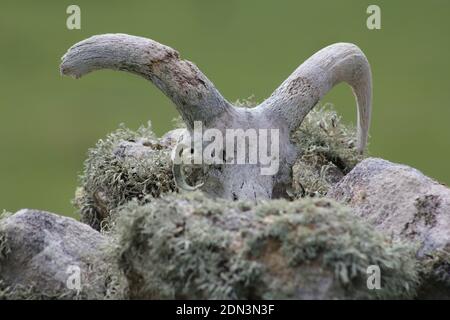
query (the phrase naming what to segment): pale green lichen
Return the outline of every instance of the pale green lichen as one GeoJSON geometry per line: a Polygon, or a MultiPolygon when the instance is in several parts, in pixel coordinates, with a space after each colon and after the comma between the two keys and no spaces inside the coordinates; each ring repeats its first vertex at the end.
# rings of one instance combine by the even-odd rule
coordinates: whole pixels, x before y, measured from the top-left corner
{"type": "Polygon", "coordinates": [[[191,298],[228,299],[301,298],[308,297],[308,291],[314,298],[390,298],[413,297],[418,283],[415,249],[398,242],[393,242],[357,220],[351,212],[335,202],[325,199],[304,199],[291,202],[284,200],[268,201],[257,204],[208,199],[199,192],[185,195],[176,194],[164,196],[144,205],[132,201],[123,207],[117,217],[114,232],[118,238],[118,261],[128,280],[132,298],[191,298]],[[366,285],[367,269],[369,265],[379,265],[382,276],[382,290],[368,290],[366,285]]]}
{"type": "Polygon", "coordinates": [[[7,218],[12,215],[14,214],[6,210],[3,210],[0,214],[0,221],[7,218]]]}
{"type": "MultiPolygon", "coordinates": [[[[293,142],[299,149],[299,157],[293,166],[293,187],[290,191],[292,197],[297,198],[308,196],[324,196],[332,185],[337,182],[355,166],[356,164],[364,159],[364,155],[359,154],[356,149],[357,136],[355,127],[351,125],[347,125],[343,123],[341,118],[337,113],[332,104],[329,103],[322,106],[317,106],[309,112],[298,129],[292,134],[291,138],[293,142]]],[[[251,108],[257,105],[253,96],[246,99],[237,100],[234,104],[239,107],[251,108]]]]}
{"type": "Polygon", "coordinates": [[[111,294],[110,291],[104,293],[102,292],[94,295],[92,294],[86,294],[82,291],[78,292],[73,290],[65,290],[57,291],[51,290],[47,291],[43,291],[33,284],[26,285],[6,286],[0,279],[0,300],[104,300],[110,299],[114,300],[119,299],[124,299],[124,295],[111,294]]]}
{"type": "Polygon", "coordinates": [[[96,292],[85,288],[78,292],[76,290],[56,288],[46,288],[44,291],[41,286],[31,283],[25,285],[21,284],[13,285],[15,286],[8,285],[0,278],[0,300],[108,300],[127,299],[126,279],[119,273],[112,273],[105,277],[99,274],[98,276],[106,279],[105,282],[105,290],[96,292]]]}
{"type": "MultiPolygon", "coordinates": [[[[200,218],[185,221],[178,203],[172,203],[170,198],[160,199],[154,206],[141,206],[135,202],[129,203],[121,212],[116,225],[120,239],[118,250],[120,264],[128,278],[131,298],[157,298],[161,299],[180,298],[209,298],[213,299],[223,297],[238,298],[246,293],[248,289],[246,285],[258,276],[259,270],[256,265],[250,261],[241,260],[236,256],[231,255],[229,251],[230,239],[226,232],[212,229],[206,220],[200,218]]],[[[209,207],[205,203],[197,205],[195,214],[213,214],[217,208],[209,207]]],[[[189,201],[188,198],[180,197],[180,201],[189,201]]]]}
{"type": "MultiPolygon", "coordinates": [[[[37,246],[42,249],[35,249],[27,248],[27,242],[30,246],[30,239],[24,239],[22,235],[18,236],[15,232],[19,229],[24,228],[24,220],[18,220],[21,222],[5,221],[9,219],[14,220],[14,213],[4,211],[0,216],[0,300],[15,300],[19,299],[36,300],[61,299],[126,299],[126,280],[118,266],[112,253],[116,250],[112,238],[97,249],[102,258],[93,259],[92,253],[85,252],[72,256],[75,260],[80,258],[80,265],[87,266],[81,273],[81,287],[80,291],[68,288],[64,280],[58,276],[41,269],[41,266],[35,266],[33,261],[47,250],[51,250],[53,244],[49,243],[47,248],[43,249],[44,241],[54,241],[54,237],[42,236],[46,239],[35,240],[37,246]],[[24,269],[16,269],[21,265],[24,269]]],[[[40,230],[45,234],[54,229],[49,221],[44,219],[45,223],[40,230]]],[[[72,235],[73,237],[80,236],[79,231],[85,229],[85,226],[72,235]]],[[[73,233],[73,229],[68,227],[65,231],[73,233]]],[[[37,211],[31,217],[43,213],[37,211]]],[[[30,223],[40,223],[31,219],[30,223]]],[[[67,249],[72,245],[67,244],[67,249]]],[[[73,242],[78,240],[74,237],[73,242]]],[[[76,261],[72,263],[79,265],[76,261]]],[[[63,244],[62,248],[66,248],[63,244]]]]}
{"type": "Polygon", "coordinates": [[[44,292],[36,289],[36,286],[31,284],[26,286],[20,285],[12,286],[8,286],[0,280],[0,300],[64,300],[62,299],[71,300],[80,300],[88,298],[77,294],[76,292],[67,290],[66,292],[44,292]]]}
{"type": "MultiPolygon", "coordinates": [[[[80,291],[73,290],[60,285],[36,283],[27,279],[15,279],[19,283],[9,284],[1,277],[1,268],[2,262],[0,258],[0,300],[109,300],[126,299],[128,296],[127,283],[122,271],[118,269],[117,263],[112,264],[108,261],[104,261],[103,265],[90,271],[89,280],[82,280],[82,287],[80,291]],[[97,285],[104,282],[104,287],[100,288],[98,287],[94,288],[93,285],[97,285]]],[[[109,260],[112,254],[105,254],[106,259],[109,260]]],[[[39,279],[39,274],[36,274],[36,279],[39,279]]]]}
{"type": "Polygon", "coordinates": [[[0,232],[0,272],[1,270],[1,262],[4,258],[5,260],[7,256],[10,252],[10,249],[8,245],[6,235],[0,232]]]}
{"type": "MultiPolygon", "coordinates": [[[[10,247],[9,247],[6,234],[0,229],[0,286],[1,284],[1,277],[2,265],[2,261],[7,258],[8,255],[11,251],[10,247]]],[[[4,210],[0,215],[0,223],[5,219],[11,215],[13,214],[4,210]]]]}
{"type": "Polygon", "coordinates": [[[343,124],[341,119],[331,104],[327,104],[313,109],[306,117],[300,127],[292,136],[293,141],[300,148],[300,155],[293,167],[293,187],[295,197],[308,196],[321,196],[325,195],[331,186],[338,181],[354,167],[359,162],[365,157],[359,154],[356,149],[356,130],[353,126],[343,124]]]}
{"type": "Polygon", "coordinates": [[[74,204],[79,210],[83,222],[87,223],[96,229],[100,229],[102,223],[110,214],[112,210],[134,198],[142,200],[148,195],[157,197],[164,193],[175,189],[170,162],[170,153],[167,148],[159,144],[158,140],[153,133],[150,125],[139,128],[136,132],[122,126],[117,130],[107,136],[105,140],[100,140],[95,147],[89,150],[87,159],[84,166],[84,171],[80,178],[81,187],[77,189],[74,204]],[[126,148],[132,148],[137,144],[147,152],[141,156],[127,153],[126,148]]]}
{"type": "Polygon", "coordinates": [[[427,254],[419,260],[421,267],[420,271],[421,279],[421,285],[418,294],[418,299],[450,299],[450,249],[441,249],[427,254]]]}
{"type": "Polygon", "coordinates": [[[256,107],[258,103],[257,102],[254,95],[252,95],[246,98],[236,100],[233,104],[234,106],[238,107],[251,108],[256,107]]]}
{"type": "MultiPolygon", "coordinates": [[[[8,254],[11,252],[10,248],[8,244],[6,235],[4,234],[0,231],[0,274],[2,270],[1,264],[2,266],[2,261],[7,258],[8,254]]],[[[0,275],[0,279],[1,281],[1,277],[0,275]]]]}

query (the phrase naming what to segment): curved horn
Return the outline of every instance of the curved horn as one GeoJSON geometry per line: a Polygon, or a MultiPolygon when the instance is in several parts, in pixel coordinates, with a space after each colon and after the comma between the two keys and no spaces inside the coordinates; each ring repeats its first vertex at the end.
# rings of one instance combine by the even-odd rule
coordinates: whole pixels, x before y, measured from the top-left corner
{"type": "Polygon", "coordinates": [[[192,186],[188,184],[186,176],[184,172],[184,165],[182,164],[173,164],[172,169],[173,174],[175,183],[178,188],[187,191],[193,191],[197,190],[202,187],[205,183],[199,183],[198,185],[192,186]]]}
{"type": "Polygon", "coordinates": [[[355,45],[347,43],[338,43],[329,46],[317,52],[307,60],[290,75],[261,106],[270,117],[275,116],[284,120],[288,125],[290,131],[297,129],[305,117],[321,98],[336,85],[341,82],[346,82],[351,86],[357,101],[357,108],[358,116],[357,120],[358,140],[357,148],[361,153],[366,146],[371,116],[372,82],[370,65],[362,51],[355,45]]]}
{"type": "Polygon", "coordinates": [[[108,69],[126,71],[139,75],[152,82],[174,102],[188,128],[192,129],[194,121],[202,121],[206,123],[215,119],[221,113],[230,107],[229,103],[225,100],[207,77],[191,62],[180,59],[179,54],[176,50],[149,39],[123,34],[105,34],[91,37],[72,46],[62,58],[60,69],[63,75],[68,75],[78,78],[92,71],[102,69],[108,69]]]}

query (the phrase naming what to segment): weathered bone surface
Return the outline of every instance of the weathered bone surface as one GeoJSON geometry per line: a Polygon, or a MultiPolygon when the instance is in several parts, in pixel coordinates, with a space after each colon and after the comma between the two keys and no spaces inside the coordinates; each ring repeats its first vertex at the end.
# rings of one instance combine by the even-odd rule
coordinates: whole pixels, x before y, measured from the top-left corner
{"type": "Polygon", "coordinates": [[[108,293],[108,284],[112,285],[113,279],[108,279],[108,267],[107,250],[110,240],[85,224],[78,222],[73,219],[38,210],[23,209],[8,217],[0,220],[0,292],[5,289],[7,297],[12,298],[43,299],[52,298],[78,298],[97,299],[106,297],[108,293]],[[73,283],[70,277],[79,271],[80,283],[73,277],[73,283]]]}
{"type": "MultiPolygon", "coordinates": [[[[329,46],[316,53],[303,64],[265,101],[255,108],[238,108],[233,106],[223,98],[214,86],[200,71],[195,65],[188,61],[180,59],[178,52],[171,48],[149,39],[122,34],[106,34],[92,37],[76,44],[62,57],[61,72],[77,78],[92,71],[105,68],[135,73],[151,81],[173,101],[187,126],[187,130],[183,134],[181,140],[187,140],[192,134],[194,121],[202,121],[203,129],[214,128],[224,133],[226,129],[279,129],[279,158],[280,167],[276,175],[260,175],[261,164],[229,164],[210,166],[205,171],[205,179],[200,189],[210,195],[230,199],[264,199],[286,197],[292,179],[291,168],[296,158],[298,151],[290,140],[290,133],[297,128],[308,113],[323,96],[335,85],[341,82],[346,82],[351,85],[356,96],[358,109],[358,150],[362,153],[366,144],[371,112],[371,73],[368,61],[359,48],[352,44],[340,43],[329,46]]],[[[187,188],[186,182],[180,173],[174,176],[179,186],[187,188]]],[[[226,160],[235,159],[235,154],[225,154],[226,160]]],[[[180,168],[175,167],[174,173],[181,172],[180,168]]]]}

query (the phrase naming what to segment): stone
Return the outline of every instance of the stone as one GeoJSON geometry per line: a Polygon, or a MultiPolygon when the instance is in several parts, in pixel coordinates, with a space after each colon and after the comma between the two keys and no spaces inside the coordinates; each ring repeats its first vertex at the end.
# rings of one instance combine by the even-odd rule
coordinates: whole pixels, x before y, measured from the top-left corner
{"type": "Polygon", "coordinates": [[[426,176],[416,169],[403,165],[376,158],[368,158],[359,163],[353,170],[342,179],[328,192],[328,196],[346,204],[353,208],[356,215],[373,225],[378,230],[387,235],[392,235],[396,238],[418,242],[420,246],[420,256],[436,250],[450,249],[450,189],[426,176]]]}
{"type": "Polygon", "coordinates": [[[113,273],[114,267],[108,260],[109,244],[108,238],[93,229],[87,225],[70,218],[43,211],[24,209],[14,214],[6,216],[0,220],[0,298],[13,299],[19,298],[34,299],[48,299],[52,298],[65,299],[96,299],[114,297],[121,280],[113,273]]]}
{"type": "Polygon", "coordinates": [[[294,201],[272,200],[255,203],[240,200],[232,202],[221,199],[211,199],[198,191],[193,193],[165,195],[146,204],[133,201],[125,205],[117,215],[111,234],[117,237],[117,260],[128,281],[131,299],[331,299],[414,298],[418,277],[416,266],[415,250],[407,244],[391,241],[360,221],[346,208],[331,200],[306,198],[294,201]],[[380,267],[383,286],[378,290],[371,290],[368,285],[370,267],[374,265],[380,267]]]}
{"type": "Polygon", "coordinates": [[[328,192],[328,196],[337,200],[351,207],[356,215],[382,233],[395,239],[406,241],[416,245],[418,249],[417,256],[422,266],[422,286],[419,290],[419,298],[450,298],[450,189],[425,175],[418,170],[405,165],[397,164],[382,159],[368,158],[361,162],[328,192]]]}

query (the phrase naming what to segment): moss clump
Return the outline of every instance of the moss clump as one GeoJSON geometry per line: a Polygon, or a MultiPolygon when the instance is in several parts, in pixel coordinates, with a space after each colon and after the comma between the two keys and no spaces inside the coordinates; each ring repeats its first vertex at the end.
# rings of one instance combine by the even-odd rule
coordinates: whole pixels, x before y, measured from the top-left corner
{"type": "Polygon", "coordinates": [[[35,286],[31,285],[26,286],[18,285],[14,287],[8,286],[0,280],[0,300],[62,300],[64,299],[69,300],[83,299],[83,297],[78,295],[72,291],[67,290],[67,292],[63,293],[48,292],[44,292],[36,290],[35,286]]]}
{"type": "MultiPolygon", "coordinates": [[[[0,275],[0,300],[109,300],[126,299],[127,295],[127,282],[122,272],[117,268],[117,264],[106,267],[109,262],[105,262],[105,266],[101,266],[90,271],[89,279],[82,279],[83,286],[79,292],[66,288],[64,285],[53,283],[44,287],[42,283],[33,282],[28,279],[16,279],[22,282],[11,285],[7,283],[0,275]],[[102,280],[105,286],[100,290],[92,285],[94,283],[98,285],[102,280]]],[[[36,279],[39,279],[39,273],[36,273],[36,279]]],[[[0,258],[0,273],[2,262],[0,258]]]]}
{"type": "Polygon", "coordinates": [[[439,250],[428,254],[420,260],[421,266],[421,285],[418,294],[418,299],[450,299],[450,250],[448,249],[439,250]]]}
{"type": "Polygon", "coordinates": [[[291,202],[285,200],[269,201],[256,204],[238,201],[234,202],[208,199],[199,192],[185,195],[175,194],[165,196],[143,205],[135,201],[126,204],[118,214],[113,232],[118,239],[117,255],[120,266],[128,280],[131,298],[188,298],[192,299],[303,298],[322,299],[341,298],[390,298],[413,297],[418,280],[414,249],[400,243],[391,241],[357,220],[349,210],[330,200],[324,199],[303,199],[291,202]],[[368,290],[366,284],[367,277],[366,270],[369,265],[377,265],[381,268],[382,290],[368,290]]]}
{"type": "MultiPolygon", "coordinates": [[[[2,259],[5,259],[10,250],[8,245],[6,235],[1,232],[0,230],[0,263],[2,259]]],[[[11,215],[13,214],[4,210],[1,214],[0,212],[0,222],[4,219],[5,219],[11,215]]],[[[1,263],[0,265],[1,267],[1,263]]],[[[1,272],[1,268],[0,270],[1,272]]]]}
{"type": "Polygon", "coordinates": [[[222,209],[214,205],[213,201],[205,199],[201,201],[191,200],[195,195],[179,196],[171,196],[156,200],[153,205],[140,205],[136,202],[130,202],[122,210],[118,216],[115,232],[119,238],[118,254],[119,262],[127,277],[130,289],[130,298],[167,299],[175,298],[182,299],[206,298],[210,299],[225,298],[238,298],[251,295],[249,284],[257,282],[258,276],[261,271],[257,264],[248,260],[242,259],[230,252],[231,238],[227,231],[221,231],[211,225],[206,217],[220,213],[222,209]],[[199,219],[186,219],[189,212],[199,219]],[[196,204],[195,208],[190,205],[192,201],[196,204]],[[187,206],[183,210],[183,201],[187,206]]]}
{"type": "Polygon", "coordinates": [[[115,300],[125,298],[123,288],[123,280],[119,287],[116,283],[112,284],[108,283],[106,292],[100,292],[97,294],[85,294],[84,291],[77,292],[69,289],[42,291],[32,284],[26,285],[7,286],[0,278],[0,300],[106,300],[110,299],[115,300]]]}
{"type": "MultiPolygon", "coordinates": [[[[322,266],[331,271],[342,286],[342,292],[337,294],[337,297],[366,298],[397,298],[402,297],[413,298],[418,282],[417,265],[414,256],[415,248],[399,242],[395,242],[374,231],[368,226],[361,222],[347,209],[325,198],[319,199],[304,199],[299,202],[286,205],[285,201],[275,200],[259,206],[257,213],[270,218],[272,222],[265,231],[252,240],[251,249],[252,254],[257,254],[276,243],[279,250],[286,258],[289,266],[301,268],[306,265],[319,261],[322,266]],[[367,267],[373,265],[379,266],[381,270],[382,290],[368,290],[366,285],[367,275],[367,267]]],[[[281,286],[285,290],[292,290],[296,288],[289,288],[289,284],[281,286]]]]}
{"type": "Polygon", "coordinates": [[[340,118],[330,103],[321,107],[317,107],[308,114],[299,129],[292,135],[292,139],[300,149],[300,155],[293,167],[293,188],[295,197],[308,196],[322,196],[326,194],[331,185],[337,182],[359,162],[365,157],[359,154],[356,149],[356,131],[354,127],[343,124],[340,118]]]}
{"type": "Polygon", "coordinates": [[[0,233],[0,272],[1,270],[1,262],[4,258],[5,260],[7,256],[10,252],[10,249],[8,245],[6,237],[4,234],[0,233]]]}
{"type": "Polygon", "coordinates": [[[84,165],[84,171],[80,178],[81,187],[77,189],[74,204],[79,210],[82,221],[99,230],[103,221],[109,216],[112,210],[132,199],[143,200],[148,195],[157,197],[166,192],[175,190],[175,186],[170,165],[170,149],[160,144],[152,131],[149,123],[148,126],[139,128],[136,132],[122,126],[117,130],[98,142],[95,147],[89,150],[87,159],[84,165]]]}
{"type": "MultiPolygon", "coordinates": [[[[7,258],[8,254],[10,253],[10,249],[8,244],[6,235],[1,231],[0,232],[0,300],[3,300],[7,298],[10,294],[10,290],[4,283],[4,282],[1,277],[2,273],[2,266],[3,260],[7,258]]],[[[4,219],[11,214],[9,212],[3,211],[0,215],[0,221],[4,219]]]]}

